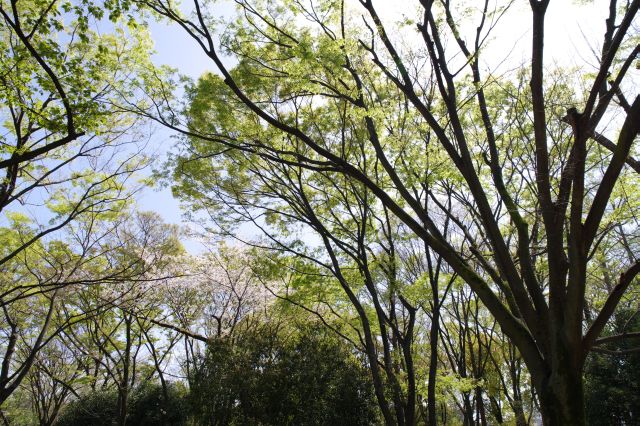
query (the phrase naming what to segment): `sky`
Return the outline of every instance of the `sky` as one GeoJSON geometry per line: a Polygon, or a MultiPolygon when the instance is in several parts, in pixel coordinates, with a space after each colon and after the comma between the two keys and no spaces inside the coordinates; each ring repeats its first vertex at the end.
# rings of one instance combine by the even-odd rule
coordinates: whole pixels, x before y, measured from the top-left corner
{"type": "MultiPolygon", "coordinates": [[[[557,66],[583,66],[587,64],[595,67],[604,28],[604,19],[607,15],[608,2],[601,0],[590,1],[560,0],[551,0],[546,16],[545,55],[545,67],[550,68],[557,66]]],[[[486,62],[484,72],[497,72],[504,71],[529,61],[531,44],[531,14],[528,0],[516,0],[508,13],[494,30],[490,45],[483,54],[486,62]]],[[[150,28],[157,52],[153,59],[156,64],[173,66],[181,73],[195,79],[206,71],[215,71],[215,67],[197,44],[177,25],[164,22],[152,22],[150,28]]],[[[157,211],[168,223],[182,223],[182,213],[178,202],[167,188],[159,189],[145,189],[140,196],[139,201],[141,209],[157,211]]],[[[388,25],[415,14],[415,7],[410,2],[374,0],[374,4],[388,25]]],[[[164,129],[157,129],[152,142],[153,148],[159,158],[170,149],[175,142],[171,133],[164,129]]],[[[233,1],[210,2],[213,15],[229,16],[234,10],[233,1]]],[[[189,252],[199,252],[201,248],[197,242],[188,239],[185,244],[189,252]]],[[[402,40],[406,43],[413,43],[413,40],[402,40]]],[[[422,42],[416,35],[416,43],[422,42]]],[[[356,1],[353,7],[358,10],[356,1]]]]}
{"type": "MultiPolygon", "coordinates": [[[[155,46],[156,53],[152,59],[158,65],[167,65],[176,69],[181,73],[195,79],[207,71],[213,71],[210,60],[196,43],[179,27],[166,22],[150,22],[150,29],[155,46]]],[[[145,188],[140,194],[138,200],[139,207],[143,210],[155,211],[168,223],[184,225],[182,217],[183,213],[180,207],[178,200],[173,197],[170,188],[155,187],[157,188],[145,188]]],[[[176,142],[173,132],[158,126],[155,130],[153,138],[150,144],[156,160],[152,167],[160,167],[164,157],[176,142]]],[[[195,254],[200,252],[204,249],[197,241],[187,238],[183,242],[188,251],[195,254]]]]}

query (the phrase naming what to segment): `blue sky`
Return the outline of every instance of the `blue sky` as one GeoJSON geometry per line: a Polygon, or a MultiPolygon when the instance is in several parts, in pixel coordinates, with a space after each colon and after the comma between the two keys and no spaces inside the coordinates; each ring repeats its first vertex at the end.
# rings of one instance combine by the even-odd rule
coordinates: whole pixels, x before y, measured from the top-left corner
{"type": "MultiPolygon", "coordinates": [[[[158,65],[167,65],[176,69],[180,73],[196,79],[203,73],[207,71],[214,71],[210,60],[196,43],[179,27],[166,22],[150,22],[150,28],[155,47],[156,53],[153,58],[154,62],[158,65]]],[[[140,194],[138,199],[139,209],[153,211],[161,215],[167,223],[182,224],[182,213],[178,201],[172,196],[170,188],[145,188],[140,194]]],[[[173,137],[173,133],[157,125],[149,145],[149,151],[156,159],[153,167],[160,167],[164,157],[176,142],[173,137]]],[[[185,241],[186,248],[191,252],[197,252],[201,250],[198,243],[191,241],[185,241]]]]}
{"type": "MultiPolygon", "coordinates": [[[[180,74],[185,75],[195,80],[205,72],[217,72],[215,66],[198,45],[185,31],[176,24],[167,22],[156,22],[150,21],[149,27],[155,46],[156,53],[153,57],[153,61],[158,65],[167,65],[178,70],[180,74]]],[[[159,213],[166,223],[183,224],[182,213],[179,203],[172,195],[170,188],[157,188],[146,188],[139,194],[138,201],[139,209],[159,213]]],[[[154,167],[161,167],[164,156],[176,144],[175,134],[158,125],[149,144],[149,152],[156,157],[154,167]]],[[[233,15],[235,11],[235,2],[228,0],[212,2],[207,4],[214,16],[227,18],[233,15]]],[[[183,242],[188,251],[194,254],[201,252],[203,248],[201,244],[193,240],[188,239],[183,242]]],[[[255,230],[243,229],[243,237],[251,238],[255,237],[255,230]]],[[[230,58],[227,65],[233,65],[230,58]]],[[[184,6],[191,4],[188,0],[184,6]]]]}

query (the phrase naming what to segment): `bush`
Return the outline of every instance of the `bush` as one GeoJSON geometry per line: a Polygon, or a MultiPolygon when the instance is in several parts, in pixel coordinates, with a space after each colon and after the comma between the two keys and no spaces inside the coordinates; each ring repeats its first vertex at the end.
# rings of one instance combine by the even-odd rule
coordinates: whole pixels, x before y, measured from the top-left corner
{"type": "MultiPolygon", "coordinates": [[[[612,354],[590,353],[585,366],[585,408],[588,426],[609,426],[640,425],[640,352],[621,354],[612,354]]],[[[627,330],[640,330],[640,316],[633,311],[620,311],[614,319],[609,334],[620,334],[627,330]]],[[[624,351],[637,347],[637,339],[627,339],[608,344],[607,349],[614,351],[624,351]]]]}
{"type": "MultiPolygon", "coordinates": [[[[189,412],[184,388],[176,384],[168,384],[167,389],[167,403],[165,404],[162,387],[158,384],[148,384],[133,390],[129,397],[127,415],[127,424],[139,426],[177,426],[186,425],[189,412]]],[[[104,391],[87,394],[69,404],[63,409],[55,424],[57,426],[111,426],[117,423],[117,402],[118,396],[116,391],[104,391]]]]}
{"type": "Polygon", "coordinates": [[[87,394],[65,406],[54,424],[57,426],[78,426],[82,425],[103,426],[111,426],[113,420],[117,418],[117,393],[114,391],[101,391],[87,394]]]}
{"type": "Polygon", "coordinates": [[[167,401],[165,404],[165,397],[163,393],[162,386],[156,384],[144,386],[138,389],[133,393],[129,402],[129,407],[127,419],[127,424],[139,426],[175,426],[186,425],[189,414],[189,408],[184,387],[170,382],[167,386],[167,401]]]}
{"type": "Polygon", "coordinates": [[[367,425],[376,423],[376,408],[367,370],[338,340],[323,330],[305,329],[298,335],[286,339],[282,335],[257,332],[247,333],[232,341],[224,340],[212,343],[191,378],[191,401],[193,414],[197,417],[198,424],[217,425],[255,424],[270,425],[367,425]]]}

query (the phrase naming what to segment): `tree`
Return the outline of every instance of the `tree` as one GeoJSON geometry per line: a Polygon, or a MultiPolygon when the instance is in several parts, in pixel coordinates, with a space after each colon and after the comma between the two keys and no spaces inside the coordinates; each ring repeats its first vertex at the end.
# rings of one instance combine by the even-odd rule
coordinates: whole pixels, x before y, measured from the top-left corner
{"type": "Polygon", "coordinates": [[[639,393],[638,378],[640,359],[637,349],[631,342],[613,338],[632,330],[637,329],[638,321],[637,310],[621,310],[615,317],[612,325],[603,339],[611,338],[607,343],[608,348],[601,348],[602,352],[590,354],[586,361],[585,372],[585,392],[587,421],[589,425],[620,425],[636,423],[640,417],[638,397],[639,393]]]}
{"type": "MultiPolygon", "coordinates": [[[[161,223],[155,215],[147,214],[130,215],[122,212],[96,213],[89,221],[75,222],[65,228],[64,239],[32,244],[8,263],[0,281],[2,292],[2,313],[0,347],[2,355],[0,374],[0,403],[4,404],[21,386],[30,385],[29,396],[42,424],[51,424],[71,393],[77,397],[82,390],[81,383],[91,382],[94,389],[102,375],[119,379],[124,413],[129,382],[135,382],[130,366],[136,359],[131,347],[140,350],[134,339],[151,334],[147,327],[142,333],[132,314],[124,310],[120,316],[114,306],[132,303],[129,298],[139,297],[155,282],[166,278],[162,274],[169,258],[182,247],[177,243],[176,228],[161,223]],[[54,359],[47,362],[47,353],[54,359]]],[[[6,230],[3,236],[10,238],[21,229],[6,230]]]]}
{"type": "MultiPolygon", "coordinates": [[[[255,200],[243,192],[256,172],[279,178],[288,170],[309,198],[332,182],[357,186],[360,193],[394,215],[404,228],[440,257],[471,288],[521,354],[530,373],[545,424],[584,424],[583,365],[625,292],[636,280],[640,264],[626,241],[637,235],[637,204],[626,200],[638,178],[632,154],[640,127],[640,98],[634,91],[631,76],[639,50],[634,24],[640,1],[610,2],[599,62],[580,85],[567,71],[547,72],[544,61],[545,21],[549,0],[530,0],[532,31],[530,63],[518,73],[499,78],[484,74],[483,49],[490,31],[506,15],[506,6],[455,7],[448,1],[420,1],[417,23],[407,19],[404,27],[393,27],[371,0],[347,6],[342,2],[297,2],[280,5],[238,1],[240,16],[225,28],[218,48],[210,12],[197,0],[190,17],[162,0],[139,1],[140,5],[177,23],[202,47],[222,76],[206,75],[194,89],[182,119],[164,96],[153,111],[139,111],[190,137],[175,169],[187,177],[176,189],[189,200],[205,192],[253,209],[255,200]],[[600,310],[591,319],[584,316],[588,288],[605,279],[605,271],[594,261],[606,243],[608,250],[629,253],[616,261],[616,281],[600,310]],[[416,29],[422,41],[414,46],[401,45],[402,34],[416,29]],[[229,70],[222,53],[234,56],[238,65],[229,70]],[[442,233],[444,220],[452,222],[453,231],[442,233]],[[226,158],[225,170],[211,159],[226,158]]],[[[342,195],[335,192],[322,207],[310,202],[310,209],[333,207],[342,195]]],[[[282,197],[281,201],[295,209],[296,202],[282,197]]],[[[388,425],[396,421],[385,416],[388,425]]]]}
{"type": "Polygon", "coordinates": [[[76,381],[81,373],[70,349],[66,347],[62,341],[57,339],[38,352],[36,361],[30,371],[27,380],[29,384],[33,408],[33,412],[37,414],[39,426],[51,426],[56,419],[60,410],[72,395],[76,394],[76,381]]]}
{"type": "Polygon", "coordinates": [[[359,363],[340,343],[335,337],[311,323],[299,331],[273,322],[258,327],[242,330],[232,338],[218,339],[212,342],[190,378],[192,407],[195,415],[201,424],[224,425],[244,424],[287,425],[366,425],[375,423],[375,413],[369,376],[359,363]]]}
{"type": "Polygon", "coordinates": [[[104,391],[85,395],[80,399],[71,403],[62,411],[58,421],[55,423],[64,426],[74,426],[82,424],[92,424],[98,426],[109,426],[113,424],[112,419],[118,415],[115,401],[117,397],[113,391],[104,391]]]}
{"type": "Polygon", "coordinates": [[[148,67],[150,51],[148,33],[129,16],[125,17],[119,2],[108,2],[99,7],[89,2],[74,3],[66,0],[45,1],[37,0],[22,1],[7,0],[0,2],[0,113],[3,117],[0,141],[0,211],[5,219],[18,212],[31,218],[32,235],[7,247],[0,259],[0,267],[41,239],[51,238],[69,224],[99,210],[108,211],[130,198],[132,188],[124,188],[132,174],[147,165],[148,161],[136,139],[140,138],[140,119],[119,109],[114,102],[124,94],[133,95],[140,74],[135,71],[148,67]],[[96,24],[108,15],[111,31],[101,32],[96,24]]]}
{"type": "MultiPolygon", "coordinates": [[[[139,425],[179,426],[188,424],[187,420],[189,416],[188,406],[184,390],[181,386],[173,384],[168,387],[169,402],[168,406],[162,400],[164,399],[162,387],[152,384],[147,384],[132,390],[131,401],[127,414],[130,424],[139,425]]],[[[87,394],[69,404],[65,407],[54,424],[60,426],[80,426],[89,424],[99,426],[112,426],[114,418],[118,416],[116,392],[110,391],[102,391],[87,394]]]]}
{"type": "MultiPolygon", "coordinates": [[[[154,371],[159,373],[163,389],[167,390],[162,374],[161,364],[165,357],[159,353],[160,347],[154,343],[155,337],[151,329],[153,325],[139,320],[134,313],[146,293],[150,292],[157,283],[167,279],[167,266],[182,249],[178,240],[176,227],[163,223],[155,213],[137,213],[124,219],[114,231],[117,246],[104,251],[101,257],[113,265],[126,270],[128,274],[113,278],[109,281],[98,279],[93,285],[75,289],[75,304],[68,300],[64,308],[85,313],[83,321],[72,327],[65,328],[64,333],[69,345],[75,347],[89,363],[94,365],[95,370],[87,374],[93,383],[92,390],[96,389],[98,381],[102,381],[102,388],[115,387],[117,398],[117,420],[120,425],[126,424],[131,391],[140,382],[148,380],[142,367],[145,355],[153,359],[154,371]]],[[[170,339],[169,349],[175,344],[175,340],[170,339]]]]}
{"type": "Polygon", "coordinates": [[[0,404],[20,385],[37,359],[37,352],[58,333],[65,323],[59,302],[65,287],[127,275],[126,269],[114,270],[96,258],[102,238],[110,232],[100,226],[126,207],[134,191],[125,187],[126,181],[149,162],[133,141],[140,119],[117,109],[113,103],[123,92],[132,91],[131,80],[135,74],[136,65],[148,59],[149,47],[143,27],[128,35],[119,4],[113,3],[102,8],[85,2],[78,4],[66,1],[4,1],[0,2],[0,113],[3,118],[0,140],[0,211],[2,215],[2,247],[0,257],[1,284],[0,303],[3,309],[2,328],[6,332],[2,339],[3,368],[0,374],[0,404]],[[114,31],[100,34],[93,26],[101,18],[108,12],[114,31]],[[91,267],[103,268],[102,272],[89,278],[91,267]]]}

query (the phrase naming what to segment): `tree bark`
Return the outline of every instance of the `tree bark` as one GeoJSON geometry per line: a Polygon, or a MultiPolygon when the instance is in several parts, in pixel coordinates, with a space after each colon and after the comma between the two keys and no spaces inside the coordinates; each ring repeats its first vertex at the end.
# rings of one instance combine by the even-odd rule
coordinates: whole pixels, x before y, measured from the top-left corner
{"type": "MultiPolygon", "coordinates": [[[[430,358],[428,382],[427,402],[428,412],[428,424],[431,426],[437,426],[436,399],[436,387],[437,373],[438,349],[439,319],[439,303],[437,297],[434,301],[435,308],[433,312],[432,321],[430,332],[430,358]]],[[[437,292],[433,292],[437,295],[437,292]]]]}
{"type": "Polygon", "coordinates": [[[535,387],[540,401],[540,406],[543,424],[546,426],[580,426],[585,425],[584,398],[582,378],[582,368],[572,368],[568,365],[563,368],[559,368],[554,371],[539,384],[535,387]]]}

